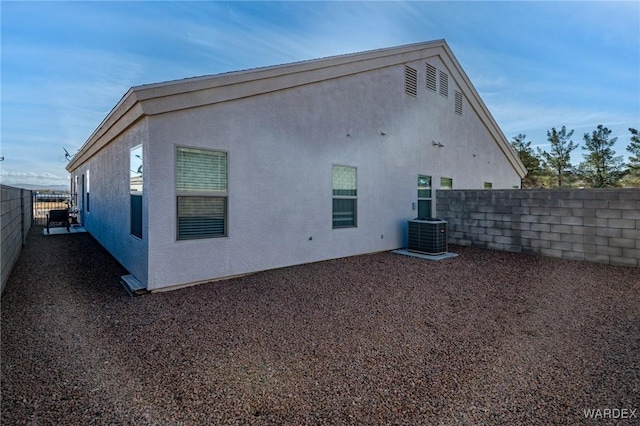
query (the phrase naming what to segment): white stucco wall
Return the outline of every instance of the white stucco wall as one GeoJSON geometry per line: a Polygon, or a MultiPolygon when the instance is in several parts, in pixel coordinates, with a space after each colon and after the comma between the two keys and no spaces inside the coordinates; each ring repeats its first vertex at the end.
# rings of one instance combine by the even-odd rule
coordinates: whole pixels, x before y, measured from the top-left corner
{"type": "MultiPolygon", "coordinates": [[[[132,274],[142,282],[146,282],[148,275],[147,239],[144,237],[148,232],[146,220],[143,219],[143,239],[130,235],[130,210],[129,171],[130,149],[143,144],[143,150],[147,151],[148,119],[142,119],[118,137],[110,144],[72,173],[72,178],[78,175],[78,200],[82,223],[89,233],[104,247],[132,274]],[[85,198],[82,194],[81,177],[84,173],[86,182],[87,171],[89,171],[90,200],[88,213],[83,202],[85,198]]],[[[143,199],[143,218],[146,212],[146,195],[143,199]]]]}
{"type": "MultiPolygon", "coordinates": [[[[145,148],[145,210],[148,214],[143,242],[133,242],[128,235],[108,235],[110,231],[95,231],[96,238],[108,249],[123,250],[115,257],[150,289],[154,289],[290,265],[403,247],[406,242],[406,220],[417,216],[411,205],[417,201],[417,174],[431,175],[435,189],[439,188],[440,176],[451,177],[455,189],[478,189],[490,181],[494,188],[513,188],[521,179],[504,156],[487,128],[464,99],[462,117],[454,114],[454,89],[458,87],[449,69],[449,98],[425,90],[425,59],[409,64],[418,70],[418,97],[404,94],[404,67],[400,65],[253,97],[148,117],[149,144],[145,148]],[[228,237],[186,241],[176,241],[175,146],[186,146],[228,151],[229,166],[228,237]],[[358,228],[332,229],[332,194],[331,173],[333,164],[358,167],[358,228]],[[130,269],[141,270],[142,256],[133,252],[145,243],[149,245],[148,276],[130,269]],[[443,143],[442,149],[431,145],[434,140],[443,143]]],[[[143,129],[129,130],[105,156],[121,158],[146,130],[142,122],[143,129]]],[[[104,230],[113,224],[128,231],[127,209],[97,227],[104,230]]],[[[97,164],[96,169],[118,170],[113,158],[97,164]]],[[[129,203],[114,192],[110,197],[116,202],[129,203]]],[[[91,171],[91,192],[99,180],[91,171]]],[[[436,58],[431,58],[432,63],[441,69],[445,66],[436,58]]],[[[93,223],[88,218],[87,226],[93,229],[93,223]]]]}

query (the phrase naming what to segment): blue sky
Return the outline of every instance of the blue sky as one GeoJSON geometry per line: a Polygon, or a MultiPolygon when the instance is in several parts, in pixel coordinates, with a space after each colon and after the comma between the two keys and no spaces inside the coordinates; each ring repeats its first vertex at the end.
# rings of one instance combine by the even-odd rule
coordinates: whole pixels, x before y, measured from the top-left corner
{"type": "MultiPolygon", "coordinates": [[[[546,131],[553,127],[575,129],[573,141],[583,143],[582,136],[600,124],[608,126],[619,139],[615,150],[626,158],[625,146],[629,143],[629,127],[640,128],[640,2],[218,2],[0,2],[1,25],[1,121],[0,176],[4,184],[68,185],[63,146],[73,155],[131,86],[271,65],[444,38],[447,42],[508,139],[522,132],[536,145],[546,149],[546,131]]],[[[583,159],[581,149],[572,157],[575,164],[583,159]]]]}

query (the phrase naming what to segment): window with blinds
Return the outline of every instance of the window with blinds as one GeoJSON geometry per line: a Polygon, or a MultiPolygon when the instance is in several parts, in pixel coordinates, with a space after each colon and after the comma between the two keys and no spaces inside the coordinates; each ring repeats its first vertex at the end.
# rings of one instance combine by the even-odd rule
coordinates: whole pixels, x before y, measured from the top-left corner
{"type": "Polygon", "coordinates": [[[357,169],[354,167],[334,165],[332,169],[332,179],[333,195],[332,216],[333,228],[357,227],[357,169]]]}
{"type": "Polygon", "coordinates": [[[227,178],[228,174],[227,165],[227,152],[216,151],[192,148],[178,147],[176,153],[176,183],[177,205],[177,239],[182,240],[220,237],[227,236],[227,178]]]}
{"type": "Polygon", "coordinates": [[[227,153],[221,152],[190,148],[178,148],[177,155],[177,170],[176,191],[221,192],[227,193],[227,153]]]}
{"type": "Polygon", "coordinates": [[[432,211],[431,207],[432,203],[432,193],[431,176],[422,175],[418,175],[417,189],[418,211],[418,218],[432,218],[432,211]]]}

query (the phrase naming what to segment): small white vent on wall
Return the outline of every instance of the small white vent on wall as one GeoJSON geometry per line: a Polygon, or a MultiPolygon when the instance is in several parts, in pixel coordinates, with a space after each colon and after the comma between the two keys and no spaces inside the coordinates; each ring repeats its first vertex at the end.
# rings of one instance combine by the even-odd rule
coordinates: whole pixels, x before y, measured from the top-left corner
{"type": "Polygon", "coordinates": [[[440,89],[439,91],[440,95],[445,96],[443,97],[448,97],[448,74],[442,71],[439,71],[440,89]]]}
{"type": "Polygon", "coordinates": [[[430,91],[436,92],[436,86],[437,82],[436,73],[436,67],[428,63],[426,63],[426,85],[427,89],[432,90],[430,91]]]}
{"type": "Polygon", "coordinates": [[[455,113],[459,115],[462,115],[463,98],[462,93],[456,90],[455,93],[455,113]]]}
{"type": "Polygon", "coordinates": [[[417,70],[405,64],[405,93],[412,96],[417,97],[417,70]]]}

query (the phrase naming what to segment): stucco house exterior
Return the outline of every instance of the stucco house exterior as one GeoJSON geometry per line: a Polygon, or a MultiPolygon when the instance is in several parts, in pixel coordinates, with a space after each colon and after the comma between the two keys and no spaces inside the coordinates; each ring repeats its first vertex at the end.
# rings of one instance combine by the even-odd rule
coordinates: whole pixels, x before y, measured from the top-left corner
{"type": "Polygon", "coordinates": [[[152,291],[285,266],[406,247],[407,219],[436,216],[435,189],[517,188],[526,171],[445,41],[440,40],[275,66],[133,87],[127,92],[67,165],[80,211],[79,222],[131,273],[127,278],[152,291]]]}

